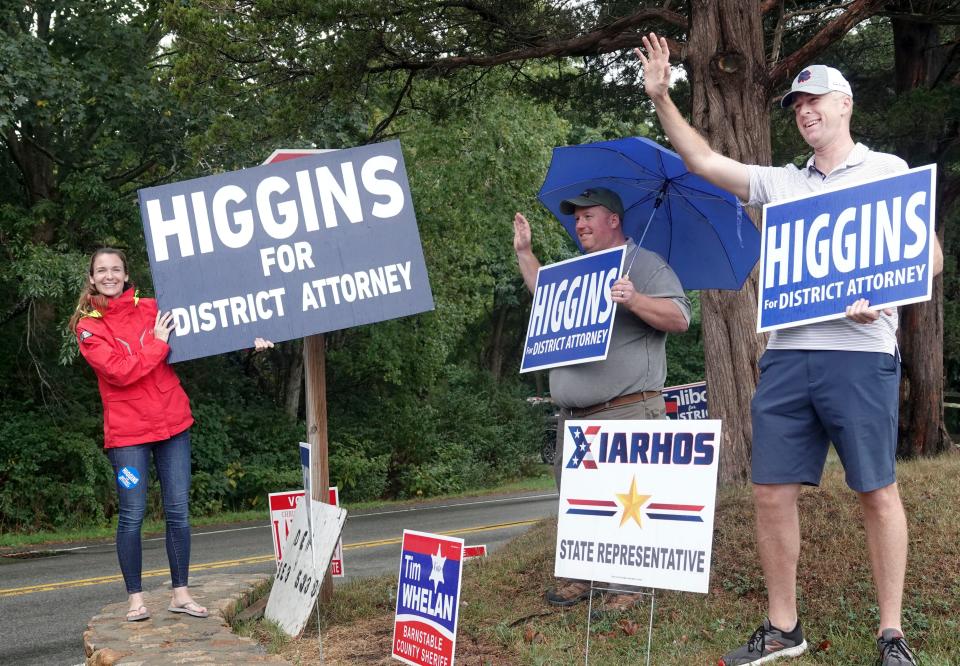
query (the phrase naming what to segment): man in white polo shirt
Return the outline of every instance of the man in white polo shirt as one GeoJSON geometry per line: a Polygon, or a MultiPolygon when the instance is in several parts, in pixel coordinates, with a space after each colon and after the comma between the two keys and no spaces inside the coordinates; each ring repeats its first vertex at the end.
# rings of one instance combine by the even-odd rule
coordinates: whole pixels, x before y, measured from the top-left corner
{"type": "MultiPolygon", "coordinates": [[[[907,524],[895,477],[899,375],[899,357],[896,351],[897,310],[875,311],[864,298],[849,304],[846,318],[773,331],[760,364],[760,379],[752,405],[753,442],[752,475],[757,521],[758,550],[768,590],[768,617],[745,644],[723,656],[719,666],[744,666],[802,654],[807,647],[797,613],[796,581],[800,544],[797,502],[802,485],[818,485],[830,441],[843,462],[848,485],[857,493],[863,513],[868,548],[880,613],[877,641],[881,666],[895,666],[916,663],[901,630],[901,609],[907,552],[907,524]]],[[[839,187],[908,169],[906,162],[896,156],[874,152],[851,138],[852,89],[839,71],[819,64],[801,70],[781,105],[793,110],[799,133],[815,152],[804,168],[748,166],[713,151],[705,139],[685,121],[669,96],[670,68],[667,41],[652,34],[643,38],[646,53],[635,50],[644,67],[644,84],[668,138],[692,171],[753,206],[839,187]]],[[[942,271],[942,253],[935,236],[934,275],[942,271]]]]}

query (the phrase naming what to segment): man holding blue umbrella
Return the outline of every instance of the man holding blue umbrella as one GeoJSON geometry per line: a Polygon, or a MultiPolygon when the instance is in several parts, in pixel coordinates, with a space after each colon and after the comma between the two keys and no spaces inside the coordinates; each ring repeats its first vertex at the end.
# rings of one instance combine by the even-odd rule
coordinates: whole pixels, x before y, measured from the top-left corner
{"type": "MultiPolygon", "coordinates": [[[[690,304],[675,273],[659,255],[636,246],[632,240],[625,237],[621,223],[624,213],[622,200],[613,190],[593,186],[560,203],[561,214],[573,215],[577,240],[587,254],[626,245],[629,268],[612,286],[609,298],[619,306],[613,326],[608,354],[606,360],[552,368],[549,376],[551,396],[560,409],[554,467],[558,489],[562,462],[563,422],[567,419],[666,419],[662,390],[666,376],[665,342],[667,333],[686,331],[691,313],[690,304]]],[[[540,263],[531,248],[531,227],[523,214],[517,213],[514,220],[514,246],[524,282],[532,294],[535,290],[540,263]]],[[[587,581],[565,580],[547,593],[547,601],[554,605],[567,606],[587,598],[591,591],[587,581]]],[[[614,594],[607,597],[605,607],[609,610],[623,610],[637,602],[636,594],[614,594]]]]}
{"type": "MultiPolygon", "coordinates": [[[[723,656],[720,666],[744,666],[802,654],[807,646],[797,613],[796,583],[800,544],[797,502],[802,485],[818,485],[830,441],[834,445],[844,466],[848,485],[857,493],[863,515],[880,616],[877,640],[880,666],[899,666],[916,663],[901,629],[901,609],[907,554],[907,525],[895,478],[899,374],[899,359],[896,348],[897,310],[871,310],[869,302],[861,298],[847,306],[847,318],[820,322],[774,331],[760,364],[761,375],[751,409],[753,429],[752,476],[756,514],[758,549],[768,592],[768,617],[744,645],[723,656]]],[[[652,34],[642,40],[647,53],[635,50],[644,70],[644,85],[668,137],[690,170],[753,206],[848,185],[908,169],[905,161],[895,156],[871,151],[851,138],[852,88],[838,70],[821,65],[808,66],[798,74],[781,104],[794,112],[797,128],[814,153],[803,169],[745,165],[718,153],[687,123],[669,97],[670,67],[667,41],[652,34]]],[[[935,236],[933,274],[942,271],[942,253],[935,236]]]]}

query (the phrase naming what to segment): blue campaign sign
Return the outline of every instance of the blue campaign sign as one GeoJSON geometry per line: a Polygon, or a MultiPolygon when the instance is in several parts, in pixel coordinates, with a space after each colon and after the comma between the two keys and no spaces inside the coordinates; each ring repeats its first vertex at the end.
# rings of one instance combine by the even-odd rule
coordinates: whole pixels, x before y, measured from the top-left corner
{"type": "Polygon", "coordinates": [[[867,299],[873,309],[928,300],[931,294],[935,203],[936,165],[929,165],[850,187],[764,206],[762,235],[760,287],[758,291],[758,332],[844,317],[846,306],[861,298],[867,299]]]}
{"type": "Polygon", "coordinates": [[[392,656],[397,659],[413,666],[450,666],[454,663],[462,574],[464,542],[461,538],[404,530],[403,534],[395,616],[392,656]]]}
{"type": "Polygon", "coordinates": [[[623,246],[593,253],[540,268],[531,311],[520,373],[604,359],[607,354],[615,312],[615,304],[610,297],[610,287],[620,277],[626,249],[623,246]]]}
{"type": "Polygon", "coordinates": [[[694,383],[669,387],[665,387],[662,392],[664,398],[667,417],[674,420],[704,420],[709,418],[707,400],[707,386],[705,381],[694,383]]]}
{"type": "Polygon", "coordinates": [[[171,338],[170,361],[181,361],[252,346],[255,336],[281,341],[432,310],[434,306],[399,142],[395,141],[311,155],[244,170],[139,190],[139,199],[154,287],[161,310],[173,312],[176,328],[171,338]]]}

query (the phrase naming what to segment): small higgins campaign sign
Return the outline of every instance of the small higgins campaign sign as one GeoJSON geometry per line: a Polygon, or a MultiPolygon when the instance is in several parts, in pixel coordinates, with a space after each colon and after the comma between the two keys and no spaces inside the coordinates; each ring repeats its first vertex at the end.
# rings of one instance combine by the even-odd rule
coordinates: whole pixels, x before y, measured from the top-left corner
{"type": "Polygon", "coordinates": [[[610,287],[621,275],[625,252],[625,247],[616,247],[541,267],[538,273],[520,373],[605,359],[608,351],[617,305],[610,298],[610,287]]]}
{"type": "Polygon", "coordinates": [[[935,209],[936,165],[928,165],[849,187],[765,205],[763,211],[760,287],[758,291],[758,332],[845,317],[845,308],[860,298],[867,299],[873,309],[929,300],[931,296],[935,209]]]}
{"type": "Polygon", "coordinates": [[[708,414],[706,381],[663,388],[663,393],[667,417],[674,420],[708,419],[708,414]]]}
{"type": "Polygon", "coordinates": [[[454,661],[464,541],[458,538],[404,530],[403,535],[392,651],[392,656],[400,661],[417,666],[452,666],[454,661]]]}
{"type": "Polygon", "coordinates": [[[565,421],[562,476],[555,561],[555,576],[619,584],[707,593],[709,580],[721,428],[720,420],[585,420],[565,421]]]}
{"type": "Polygon", "coordinates": [[[393,141],[277,161],[263,166],[139,190],[139,200],[151,270],[160,308],[173,312],[176,328],[170,340],[170,361],[175,362],[253,346],[255,336],[281,341],[427,311],[434,307],[399,142],[393,141]]]}

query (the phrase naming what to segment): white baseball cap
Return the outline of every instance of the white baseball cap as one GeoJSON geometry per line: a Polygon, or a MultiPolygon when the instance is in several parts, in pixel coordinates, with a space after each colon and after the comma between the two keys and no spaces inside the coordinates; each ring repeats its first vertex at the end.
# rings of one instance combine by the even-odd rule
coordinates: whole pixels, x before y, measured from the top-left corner
{"type": "Polygon", "coordinates": [[[781,108],[788,108],[792,105],[795,93],[806,93],[814,95],[821,95],[834,91],[845,93],[852,98],[852,90],[850,84],[837,69],[823,65],[811,65],[801,71],[793,80],[791,90],[781,99],[781,108]]]}

